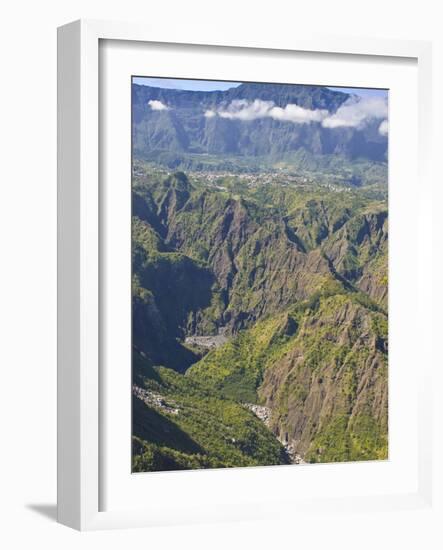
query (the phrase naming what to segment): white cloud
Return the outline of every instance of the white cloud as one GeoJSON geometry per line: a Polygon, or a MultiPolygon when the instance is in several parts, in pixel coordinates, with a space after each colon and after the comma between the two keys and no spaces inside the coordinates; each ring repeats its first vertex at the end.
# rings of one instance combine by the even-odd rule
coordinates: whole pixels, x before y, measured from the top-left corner
{"type": "Polygon", "coordinates": [[[329,114],[328,110],[320,109],[311,110],[309,109],[305,109],[295,104],[288,104],[285,108],[277,107],[273,107],[270,112],[270,116],[275,119],[294,122],[300,124],[312,122],[319,122],[326,118],[329,114]]]}
{"type": "Polygon", "coordinates": [[[388,119],[387,121],[386,119],[382,121],[378,129],[380,135],[384,136],[388,135],[389,127],[388,119]]]}
{"type": "Polygon", "coordinates": [[[234,100],[224,109],[220,109],[216,112],[220,117],[230,119],[237,119],[247,121],[262,118],[269,116],[269,112],[275,104],[271,101],[265,101],[257,99],[251,102],[244,99],[239,100],[234,100]]]}
{"type": "Polygon", "coordinates": [[[329,113],[325,110],[315,110],[305,109],[295,104],[287,104],[284,108],[276,106],[274,102],[257,99],[250,101],[243,99],[233,100],[228,106],[219,108],[215,111],[206,111],[204,116],[215,116],[216,114],[222,118],[231,119],[236,119],[246,121],[254,120],[262,118],[271,118],[301,124],[317,121],[319,122],[325,118],[329,113]]]}
{"type": "Polygon", "coordinates": [[[169,110],[169,107],[160,101],[158,100],[150,100],[148,103],[152,110],[156,111],[169,110]]]}
{"type": "Polygon", "coordinates": [[[360,98],[353,96],[346,101],[335,113],[323,120],[322,125],[327,128],[348,127],[361,128],[365,126],[368,121],[375,119],[385,119],[388,114],[388,110],[387,101],[383,98],[379,97],[365,98],[360,98]]]}
{"type": "Polygon", "coordinates": [[[369,121],[378,119],[383,121],[380,125],[379,130],[380,134],[386,135],[388,128],[387,116],[388,108],[386,99],[381,97],[369,97],[351,96],[334,114],[324,109],[306,109],[295,104],[288,104],[284,107],[276,106],[273,101],[237,99],[227,105],[223,105],[215,109],[208,110],[204,113],[204,117],[211,118],[217,116],[227,119],[249,121],[264,118],[271,118],[275,120],[288,121],[297,124],[306,124],[312,122],[318,122],[327,128],[351,127],[360,129],[366,126],[369,121]]]}

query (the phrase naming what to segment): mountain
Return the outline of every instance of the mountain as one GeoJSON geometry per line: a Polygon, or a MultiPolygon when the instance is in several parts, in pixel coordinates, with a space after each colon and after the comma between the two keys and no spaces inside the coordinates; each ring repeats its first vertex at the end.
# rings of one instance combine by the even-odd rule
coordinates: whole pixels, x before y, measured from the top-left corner
{"type": "Polygon", "coordinates": [[[205,170],[259,170],[262,166],[269,167],[281,161],[298,168],[302,162],[304,167],[313,168],[319,163],[340,162],[346,166],[357,160],[385,164],[387,156],[387,138],[379,132],[380,118],[374,117],[359,125],[326,126],[322,121],[326,115],[333,116],[342,107],[356,100],[355,96],[320,86],[248,83],[223,91],[196,91],[168,89],[132,84],[132,127],[133,151],[135,158],[151,161],[173,168],[205,170]],[[244,158],[248,160],[244,166],[237,158],[244,158]]]}
{"type": "Polygon", "coordinates": [[[303,302],[283,313],[264,320],[239,335],[229,343],[211,352],[187,371],[188,377],[216,390],[225,397],[237,400],[261,403],[271,411],[269,425],[280,440],[290,444],[294,451],[310,462],[323,462],[385,458],[387,451],[387,324],[385,315],[368,307],[355,296],[339,292],[330,295],[326,293],[314,300],[303,302]]]}
{"type": "Polygon", "coordinates": [[[133,180],[133,315],[134,383],[137,388],[134,403],[134,467],[135,471],[287,463],[297,456],[311,462],[378,459],[387,457],[387,206],[384,195],[360,188],[343,190],[322,183],[321,177],[307,186],[260,176],[259,180],[244,178],[190,178],[181,171],[167,175],[136,161],[133,180]]]}

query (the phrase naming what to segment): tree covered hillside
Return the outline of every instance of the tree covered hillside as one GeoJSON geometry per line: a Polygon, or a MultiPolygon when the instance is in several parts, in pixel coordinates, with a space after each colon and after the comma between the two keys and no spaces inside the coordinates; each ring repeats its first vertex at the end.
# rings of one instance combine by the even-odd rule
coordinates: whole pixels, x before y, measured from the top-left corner
{"type": "MultiPolygon", "coordinates": [[[[314,182],[295,181],[283,174],[248,176],[229,174],[214,177],[201,173],[167,172],[141,160],[134,163],[132,192],[133,332],[133,433],[133,471],[284,464],[303,461],[316,462],[387,459],[387,342],[388,226],[386,193],[378,184],[360,188],[331,185],[319,172],[314,182]]],[[[341,96],[313,97],[311,101],[335,101],[338,108],[341,96]]],[[[187,95],[174,91],[186,109],[187,95]]],[[[136,119],[143,124],[143,112],[136,119]]]]}

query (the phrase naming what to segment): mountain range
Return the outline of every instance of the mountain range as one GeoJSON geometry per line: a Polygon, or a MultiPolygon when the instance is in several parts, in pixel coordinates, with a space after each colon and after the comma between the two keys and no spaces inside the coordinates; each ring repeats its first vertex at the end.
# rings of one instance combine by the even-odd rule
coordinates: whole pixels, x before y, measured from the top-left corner
{"type": "Polygon", "coordinates": [[[328,159],[339,159],[348,166],[355,161],[364,161],[386,165],[388,141],[386,133],[387,104],[380,100],[365,100],[356,95],[332,90],[323,86],[244,83],[237,87],[222,91],[200,91],[167,89],[136,84],[132,84],[132,136],[134,157],[176,169],[219,170],[257,170],[283,162],[296,168],[302,166],[309,169],[328,159]],[[247,168],[237,159],[248,158],[247,168]]]}
{"type": "MultiPolygon", "coordinates": [[[[134,440],[133,471],[282,464],[301,460],[315,462],[382,459],[387,457],[388,388],[387,383],[387,281],[388,227],[386,200],[363,189],[333,189],[318,182],[308,185],[276,185],[274,181],[251,184],[224,178],[211,185],[206,179],[190,178],[182,172],[167,174],[154,171],[141,161],[135,161],[132,198],[133,208],[133,298],[134,440]]],[[[317,98],[318,105],[330,98],[343,101],[340,95],[331,92],[317,98]]],[[[175,91],[186,102],[188,93],[175,91]]],[[[170,101],[171,95],[161,95],[161,101],[170,101]]]]}

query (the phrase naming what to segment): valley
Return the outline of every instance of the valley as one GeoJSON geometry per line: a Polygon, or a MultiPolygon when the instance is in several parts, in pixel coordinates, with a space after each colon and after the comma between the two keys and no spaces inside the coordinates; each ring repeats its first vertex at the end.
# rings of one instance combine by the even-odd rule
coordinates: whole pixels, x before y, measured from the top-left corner
{"type": "Polygon", "coordinates": [[[386,459],[388,452],[388,390],[387,383],[388,323],[388,236],[387,191],[383,169],[372,166],[375,177],[357,178],[358,163],[353,163],[353,172],[344,177],[339,170],[296,168],[294,164],[250,171],[189,169],[185,172],[139,157],[134,160],[132,185],[133,345],[133,468],[134,472],[167,470],[386,459]]]}

